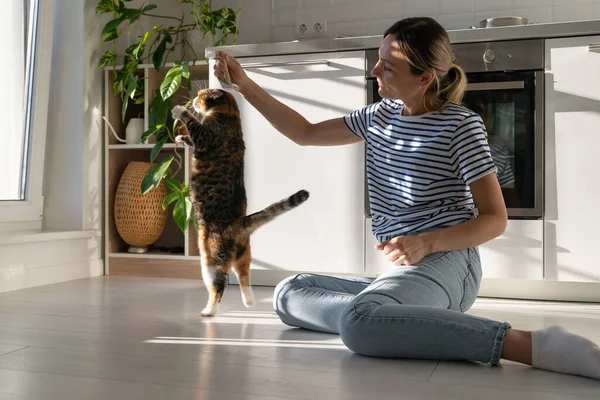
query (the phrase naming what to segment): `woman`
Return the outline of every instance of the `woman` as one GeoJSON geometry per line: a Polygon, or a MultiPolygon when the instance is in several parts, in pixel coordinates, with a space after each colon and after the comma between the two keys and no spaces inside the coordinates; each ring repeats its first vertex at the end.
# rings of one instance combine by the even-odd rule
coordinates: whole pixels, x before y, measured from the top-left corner
{"type": "MultiPolygon", "coordinates": [[[[344,117],[313,124],[272,97],[247,77],[239,63],[231,56],[217,51],[217,57],[224,56],[232,82],[239,86],[239,91],[276,129],[299,145],[326,146],[366,142],[369,192],[373,217],[373,232],[380,243],[377,247],[393,264],[388,272],[376,279],[334,277],[302,273],[282,281],[274,291],[274,308],[283,322],[290,325],[323,332],[339,333],[346,346],[356,353],[369,356],[478,361],[497,365],[502,358],[549,370],[600,379],[600,349],[587,339],[571,334],[556,326],[532,332],[512,329],[509,324],[464,314],[475,301],[482,274],[477,246],[502,234],[507,224],[507,214],[487,141],[487,136],[481,117],[460,105],[466,84],[464,72],[452,62],[450,41],[444,29],[432,18],[410,18],[399,21],[387,30],[379,50],[379,60],[372,72],[377,79],[382,100],[344,117]],[[474,219],[474,207],[479,211],[474,219]]],[[[223,79],[225,67],[220,60],[215,66],[215,76],[223,79]]]]}

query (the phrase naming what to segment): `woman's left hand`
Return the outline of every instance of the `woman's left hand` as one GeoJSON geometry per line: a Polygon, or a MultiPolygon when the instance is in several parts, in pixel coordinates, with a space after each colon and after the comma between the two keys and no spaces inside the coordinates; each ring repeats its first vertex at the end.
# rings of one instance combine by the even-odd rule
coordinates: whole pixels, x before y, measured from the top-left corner
{"type": "Polygon", "coordinates": [[[382,250],[387,257],[388,255],[388,260],[395,265],[413,265],[417,263],[430,253],[430,246],[422,236],[400,236],[381,243],[375,246],[377,250],[382,250]]]}

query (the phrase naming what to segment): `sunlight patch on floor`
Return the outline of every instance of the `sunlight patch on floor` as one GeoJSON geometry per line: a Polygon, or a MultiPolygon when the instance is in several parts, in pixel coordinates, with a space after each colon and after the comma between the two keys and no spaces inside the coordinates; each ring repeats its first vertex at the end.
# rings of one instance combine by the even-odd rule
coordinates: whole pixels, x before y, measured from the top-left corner
{"type": "Polygon", "coordinates": [[[233,324],[256,325],[280,325],[281,321],[277,318],[253,317],[239,317],[219,316],[214,317],[204,318],[198,321],[203,324],[233,324]]]}
{"type": "Polygon", "coordinates": [[[328,349],[347,349],[342,343],[335,343],[335,340],[330,341],[324,340],[315,341],[307,340],[300,341],[286,340],[273,340],[251,339],[202,338],[188,337],[157,337],[153,339],[146,340],[145,343],[156,344],[188,344],[209,345],[232,346],[274,347],[295,348],[328,349]]]}
{"type": "MultiPolygon", "coordinates": [[[[267,312],[269,311],[262,312],[258,311],[256,312],[227,312],[223,314],[222,315],[222,316],[227,317],[234,317],[255,318],[273,318],[277,319],[279,317],[273,312],[267,312]]],[[[221,316],[217,316],[218,319],[221,316]]]]}

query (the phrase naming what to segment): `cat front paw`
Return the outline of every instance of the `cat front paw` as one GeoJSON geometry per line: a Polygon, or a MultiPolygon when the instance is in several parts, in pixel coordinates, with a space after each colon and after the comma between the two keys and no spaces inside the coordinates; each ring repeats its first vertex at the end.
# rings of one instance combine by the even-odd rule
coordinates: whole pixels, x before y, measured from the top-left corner
{"type": "Polygon", "coordinates": [[[172,117],[176,120],[181,120],[182,115],[186,112],[186,108],[180,105],[178,105],[174,107],[172,111],[172,117]]]}
{"type": "Polygon", "coordinates": [[[177,147],[185,147],[187,146],[194,147],[193,141],[191,140],[190,136],[186,135],[180,135],[176,136],[175,141],[177,147]]]}

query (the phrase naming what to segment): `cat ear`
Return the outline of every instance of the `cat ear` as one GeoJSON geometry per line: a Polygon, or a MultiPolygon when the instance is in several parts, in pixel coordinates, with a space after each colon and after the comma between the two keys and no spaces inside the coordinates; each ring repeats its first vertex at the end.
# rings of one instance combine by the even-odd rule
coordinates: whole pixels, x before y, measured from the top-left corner
{"type": "Polygon", "coordinates": [[[220,90],[216,89],[212,89],[209,94],[212,99],[217,99],[223,96],[223,92],[220,90]]]}

